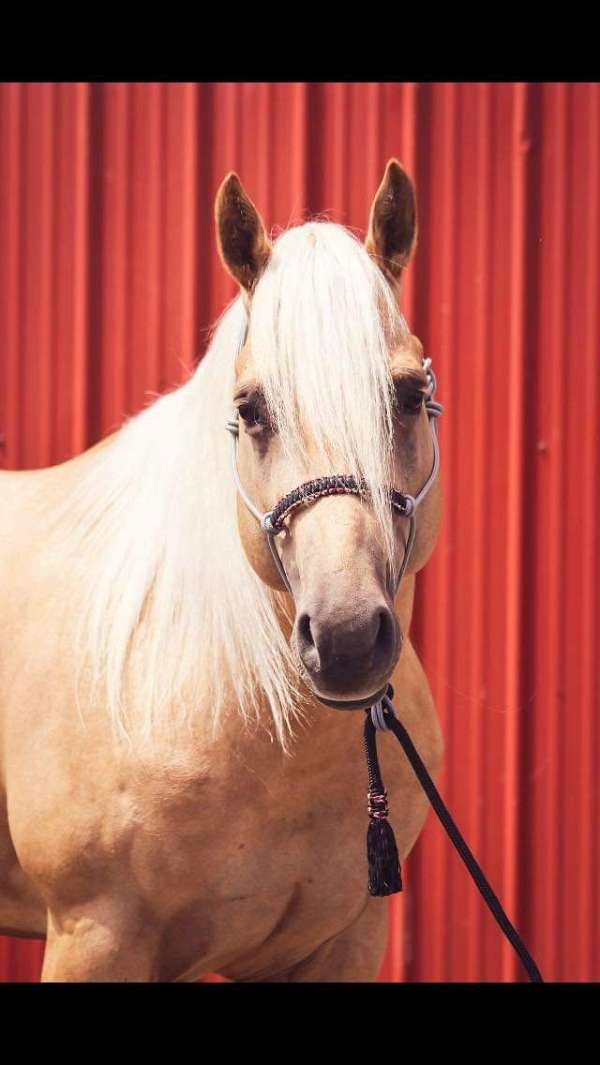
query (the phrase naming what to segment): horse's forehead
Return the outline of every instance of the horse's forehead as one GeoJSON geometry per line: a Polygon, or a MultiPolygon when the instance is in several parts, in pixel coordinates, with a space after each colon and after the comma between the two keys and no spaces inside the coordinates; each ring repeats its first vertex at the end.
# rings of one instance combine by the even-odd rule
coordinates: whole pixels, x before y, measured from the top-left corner
{"type": "MultiPolygon", "coordinates": [[[[420,368],[424,352],[423,345],[419,338],[407,331],[403,336],[400,342],[393,345],[390,351],[390,366],[393,373],[420,368]]],[[[253,377],[252,368],[252,353],[250,343],[248,340],[238,354],[236,361],[236,379],[238,383],[246,378],[250,381],[253,377]]]]}
{"type": "Polygon", "coordinates": [[[246,342],[237,355],[235,369],[236,367],[236,376],[240,378],[249,371],[251,363],[251,350],[249,342],[246,342]]]}
{"type": "Polygon", "coordinates": [[[390,355],[390,362],[392,374],[405,372],[413,370],[417,370],[421,368],[424,355],[424,347],[419,338],[408,332],[402,339],[402,342],[394,347],[390,355]]]}

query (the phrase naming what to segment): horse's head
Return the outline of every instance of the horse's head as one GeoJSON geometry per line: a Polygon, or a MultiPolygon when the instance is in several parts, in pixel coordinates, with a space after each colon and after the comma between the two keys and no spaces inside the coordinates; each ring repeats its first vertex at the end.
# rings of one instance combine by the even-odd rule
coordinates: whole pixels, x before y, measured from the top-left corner
{"type": "MultiPolygon", "coordinates": [[[[391,160],[373,203],[364,247],[343,227],[315,221],[284,232],[272,246],[260,217],[235,174],[227,176],[216,197],[216,215],[220,251],[225,265],[239,284],[248,312],[248,330],[237,360],[233,404],[238,412],[237,462],[240,481],[247,498],[264,514],[295,488],[314,479],[347,474],[361,494],[326,494],[317,487],[301,506],[286,508],[277,542],[279,565],[257,518],[239,499],[238,520],[240,535],[248,560],[263,582],[293,595],[296,615],[290,639],[304,677],[320,698],[342,708],[368,704],[385,686],[398,660],[403,640],[394,605],[411,526],[409,518],[390,505],[390,487],[415,497],[431,475],[435,448],[425,403],[429,384],[420,341],[410,333],[398,307],[400,280],[416,239],[416,212],[413,185],[397,161],[391,160]]],[[[405,574],[413,573],[425,563],[433,547],[439,525],[440,495],[437,482],[419,507],[415,536],[405,574]]],[[[337,485],[331,481],[321,483],[328,492],[337,485]]]]}

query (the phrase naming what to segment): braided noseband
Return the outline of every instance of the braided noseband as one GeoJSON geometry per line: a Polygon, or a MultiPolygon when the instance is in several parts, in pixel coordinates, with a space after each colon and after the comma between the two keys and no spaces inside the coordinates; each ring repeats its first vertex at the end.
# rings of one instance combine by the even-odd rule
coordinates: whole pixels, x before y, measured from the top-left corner
{"type": "MultiPolygon", "coordinates": [[[[266,526],[267,518],[270,530],[275,533],[280,532],[287,517],[301,506],[311,504],[325,496],[340,494],[353,494],[359,496],[368,495],[368,487],[366,481],[359,481],[351,475],[334,475],[319,478],[306,482],[295,489],[282,498],[263,520],[266,526]]],[[[389,489],[390,504],[403,516],[408,516],[411,512],[410,497],[404,495],[394,489],[389,489]]]]}

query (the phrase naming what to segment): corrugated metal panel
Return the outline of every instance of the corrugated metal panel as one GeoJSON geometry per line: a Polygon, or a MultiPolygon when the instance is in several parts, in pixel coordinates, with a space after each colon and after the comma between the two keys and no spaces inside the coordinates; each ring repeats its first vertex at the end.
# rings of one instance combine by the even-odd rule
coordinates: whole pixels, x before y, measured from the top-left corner
{"type": "MultiPolygon", "coordinates": [[[[364,231],[370,201],[389,155],[399,155],[416,178],[420,209],[420,245],[404,291],[407,317],[434,357],[447,410],[441,428],[446,504],[444,527],[435,556],[420,579],[414,634],[436,698],[448,749],[440,787],[548,980],[598,980],[599,895],[598,786],[598,680],[600,581],[598,569],[598,363],[600,86],[596,85],[222,84],[0,85],[0,321],[0,428],[5,466],[19,468],[57,462],[89,445],[143,405],[145,395],[182,381],[205,346],[207,329],[234,292],[217,259],[212,229],[212,200],[224,172],[237,168],[269,224],[279,228],[317,212],[364,231]]],[[[430,819],[407,866],[405,895],[393,900],[390,942],[381,977],[388,980],[516,980],[523,976],[437,823],[430,819]]],[[[5,939],[0,946],[0,979],[38,979],[41,945],[5,939]]]]}

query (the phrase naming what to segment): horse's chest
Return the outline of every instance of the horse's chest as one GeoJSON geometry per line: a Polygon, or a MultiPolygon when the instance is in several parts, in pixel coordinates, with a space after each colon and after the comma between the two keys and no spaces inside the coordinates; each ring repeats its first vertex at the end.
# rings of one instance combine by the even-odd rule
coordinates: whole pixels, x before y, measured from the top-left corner
{"type": "MultiPolygon", "coordinates": [[[[367,903],[366,812],[366,770],[361,744],[351,745],[323,774],[308,774],[310,786],[304,787],[302,771],[294,782],[254,777],[250,791],[243,775],[230,790],[219,787],[207,794],[203,809],[177,838],[176,880],[161,875],[162,888],[171,902],[183,883],[186,895],[169,920],[163,962],[165,978],[216,971],[236,979],[264,979],[298,962],[352,923],[367,903]]],[[[424,820],[427,803],[404,759],[384,741],[380,755],[390,802],[390,816],[401,855],[408,852],[424,820]]]]}
{"type": "Polygon", "coordinates": [[[191,972],[218,971],[235,978],[261,978],[296,963],[353,921],[367,902],[365,781],[349,782],[345,788],[333,779],[329,789],[325,786],[285,797],[275,788],[270,796],[243,803],[223,794],[214,806],[209,797],[194,829],[190,824],[169,845],[171,860],[164,861],[160,888],[171,909],[163,942],[165,946],[162,962],[165,979],[191,972]]]}

